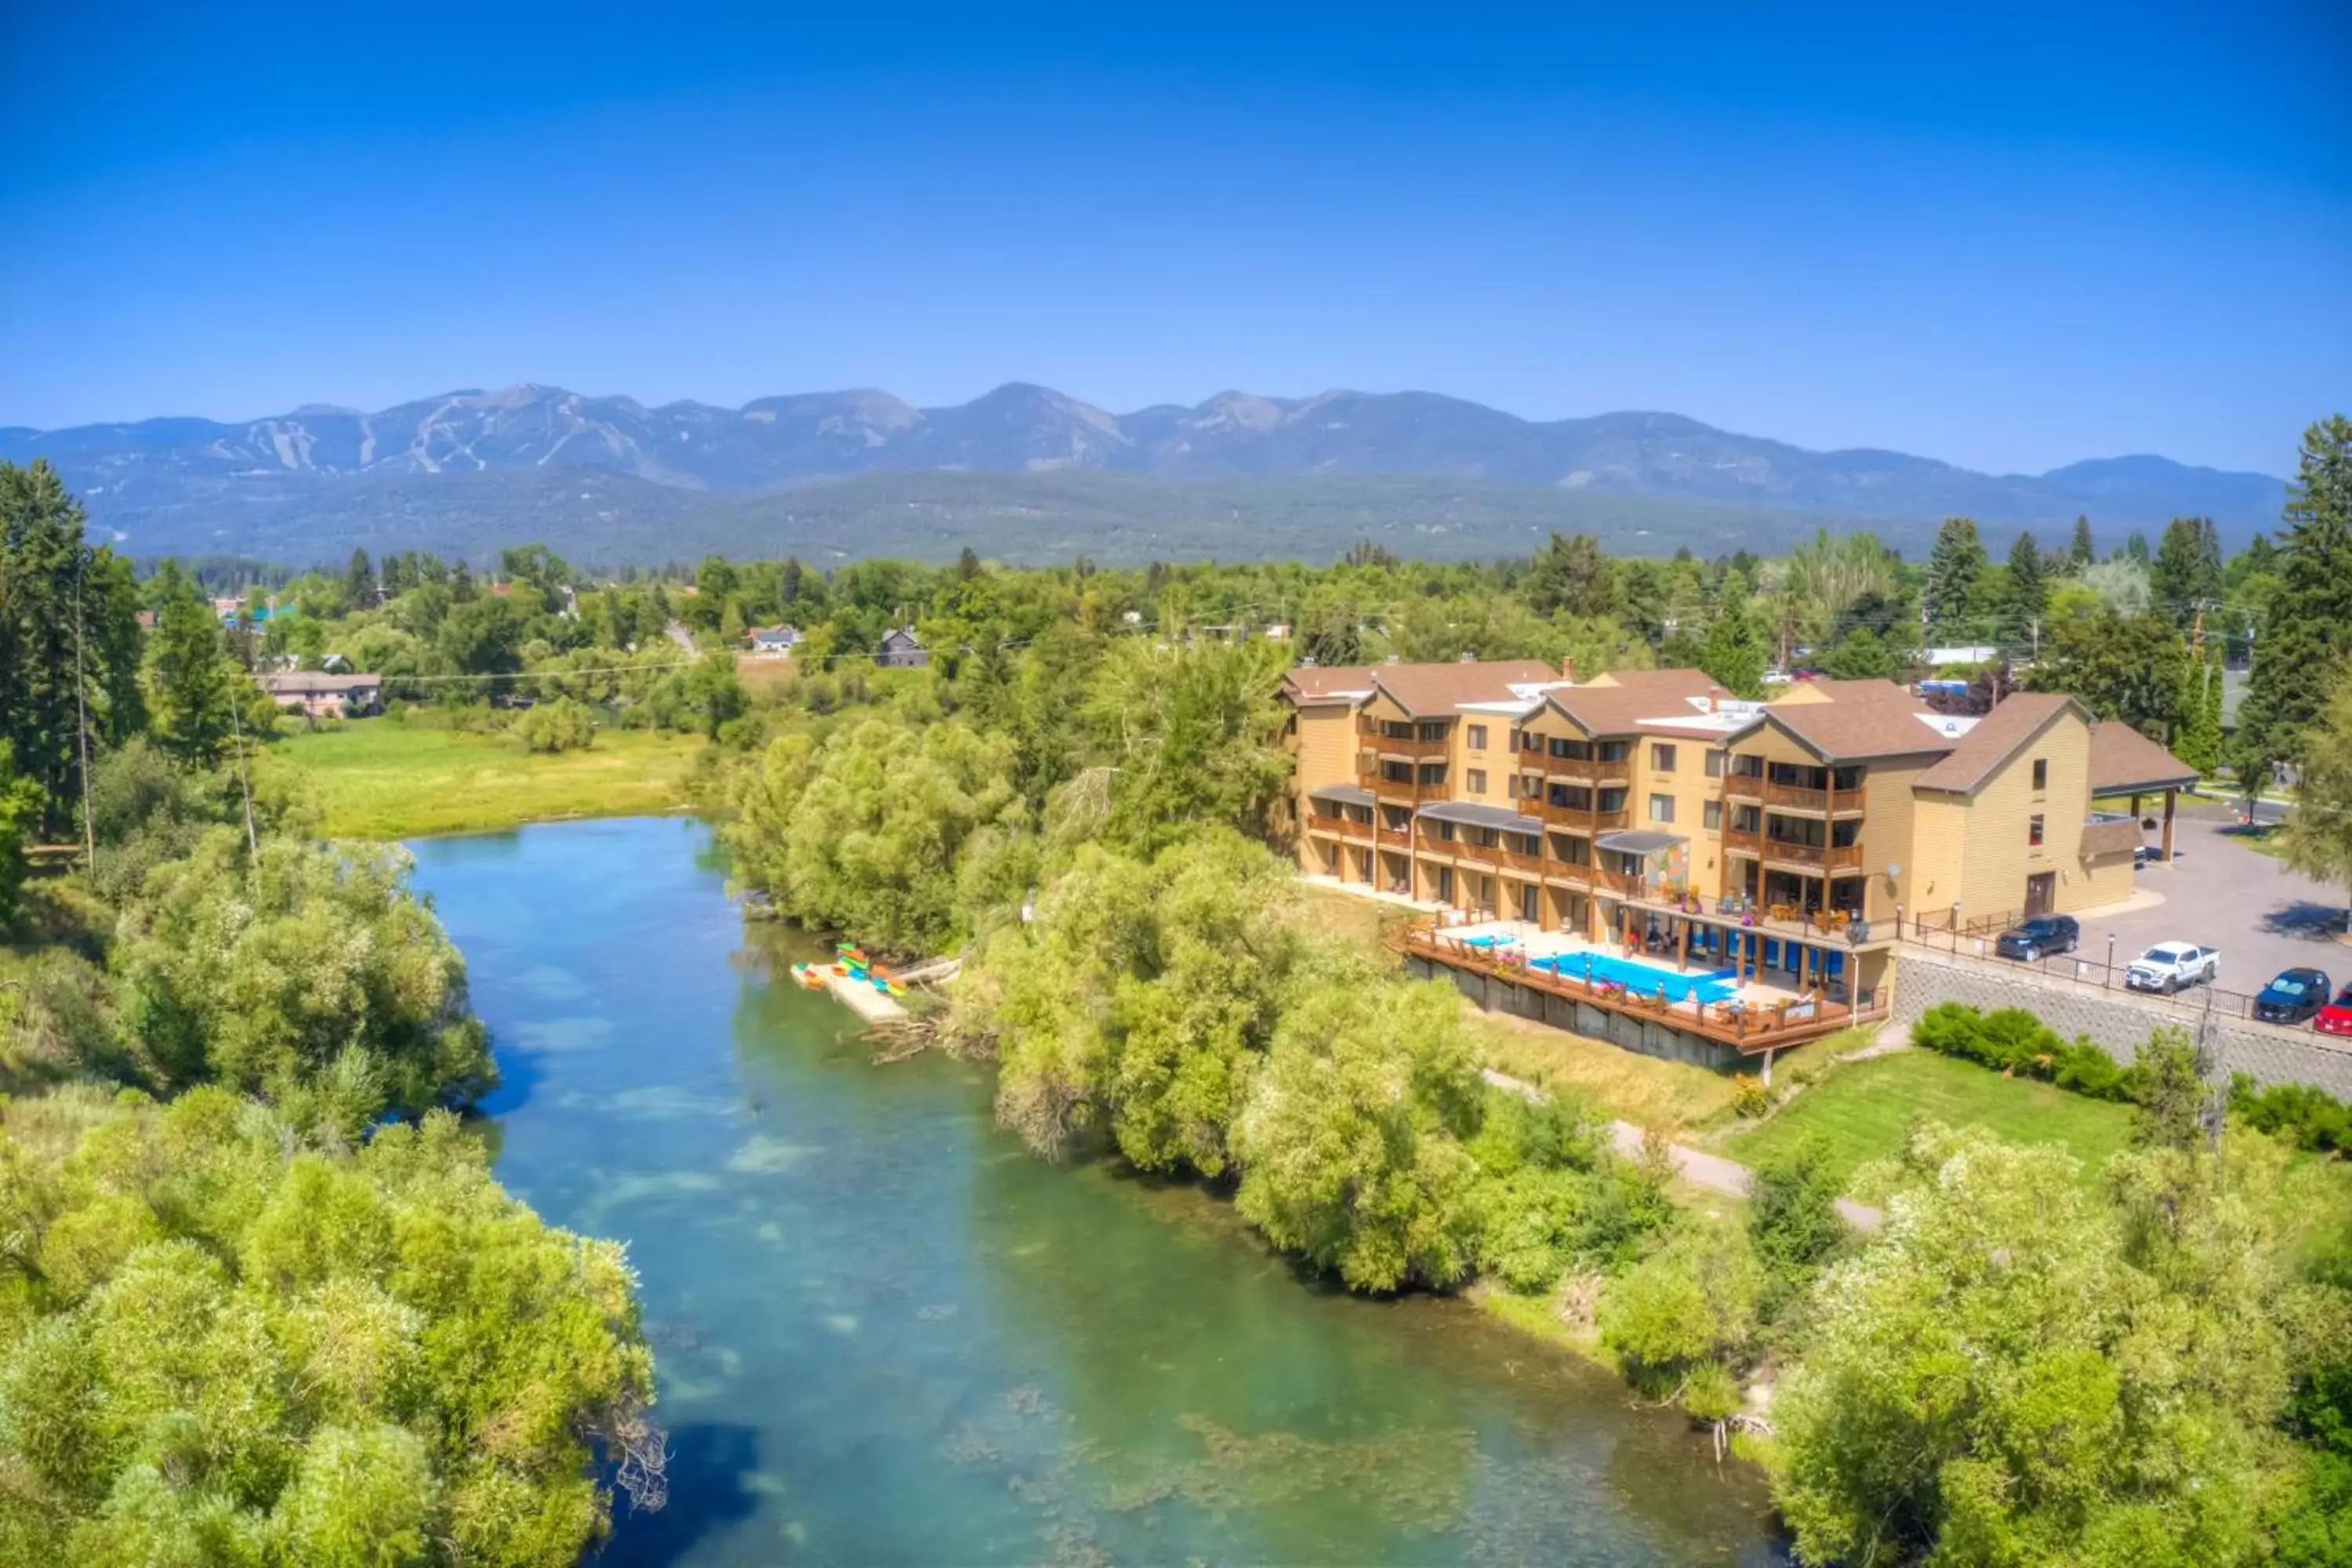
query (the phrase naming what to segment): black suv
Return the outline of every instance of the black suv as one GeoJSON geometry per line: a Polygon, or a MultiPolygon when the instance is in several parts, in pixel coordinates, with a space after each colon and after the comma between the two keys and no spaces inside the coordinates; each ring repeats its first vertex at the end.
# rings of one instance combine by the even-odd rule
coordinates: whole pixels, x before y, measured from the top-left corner
{"type": "Polygon", "coordinates": [[[2000,956],[2032,962],[2049,955],[2074,952],[2079,942],[2079,923],[2073,916],[2045,915],[2026,921],[2002,933],[1996,942],[1996,951],[2000,956]]]}

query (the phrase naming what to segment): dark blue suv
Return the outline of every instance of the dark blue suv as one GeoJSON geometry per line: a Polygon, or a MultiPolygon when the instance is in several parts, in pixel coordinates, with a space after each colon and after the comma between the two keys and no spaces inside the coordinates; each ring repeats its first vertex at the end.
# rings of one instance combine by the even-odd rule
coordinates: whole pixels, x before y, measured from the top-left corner
{"type": "Polygon", "coordinates": [[[2047,915],[2032,918],[2003,932],[1996,942],[1996,951],[2000,956],[2032,962],[2055,954],[2074,952],[2079,942],[2079,924],[2074,917],[2063,915],[2047,915]]]}

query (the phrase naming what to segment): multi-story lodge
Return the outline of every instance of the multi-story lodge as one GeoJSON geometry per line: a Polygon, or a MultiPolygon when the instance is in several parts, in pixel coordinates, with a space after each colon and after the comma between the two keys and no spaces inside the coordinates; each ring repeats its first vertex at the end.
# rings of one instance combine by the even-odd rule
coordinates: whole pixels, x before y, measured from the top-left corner
{"type": "Polygon", "coordinates": [[[1736,700],[1696,669],[1622,671],[1580,682],[1539,662],[1465,662],[1294,669],[1284,689],[1293,710],[1300,863],[1307,872],[1486,920],[1723,963],[1738,974],[1865,997],[1884,990],[1899,921],[1982,930],[2034,913],[2078,911],[2129,898],[2141,831],[2137,816],[2093,810],[2095,795],[2162,794],[2168,854],[2173,796],[2195,773],[2123,725],[2099,723],[2068,696],[2014,694],[1980,719],[1943,716],[1889,681],[1792,683],[1768,703],[1736,700]]]}

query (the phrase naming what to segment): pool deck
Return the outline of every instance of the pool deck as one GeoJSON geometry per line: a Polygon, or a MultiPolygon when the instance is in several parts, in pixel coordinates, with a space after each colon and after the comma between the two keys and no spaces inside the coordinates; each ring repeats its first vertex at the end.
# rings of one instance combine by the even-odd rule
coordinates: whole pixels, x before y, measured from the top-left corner
{"type": "MultiPolygon", "coordinates": [[[[1433,922],[1417,922],[1390,940],[1391,947],[1406,956],[1592,1005],[1607,1012],[1640,1016],[1750,1055],[1764,1055],[1884,1016],[1884,1005],[1859,1009],[1818,993],[1802,993],[1756,981],[1722,983],[1736,991],[1730,1003],[1666,1002],[1600,982],[1589,985],[1576,973],[1529,967],[1532,960],[1559,959],[1566,969],[1582,953],[1626,960],[1630,955],[1564,932],[1546,931],[1522,921],[1494,921],[1441,928],[1433,922]]],[[[1718,970],[1694,966],[1681,973],[1686,980],[1714,975],[1718,970]]],[[[1653,958],[1634,956],[1629,960],[1668,973],[1675,972],[1653,958]]]]}

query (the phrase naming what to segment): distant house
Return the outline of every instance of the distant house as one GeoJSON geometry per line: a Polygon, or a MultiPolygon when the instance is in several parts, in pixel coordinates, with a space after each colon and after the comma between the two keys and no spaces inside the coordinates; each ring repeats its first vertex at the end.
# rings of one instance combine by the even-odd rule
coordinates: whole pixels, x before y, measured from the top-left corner
{"type": "Polygon", "coordinates": [[[909,628],[894,628],[884,637],[877,659],[877,668],[926,668],[929,662],[929,651],[909,628]]]}
{"type": "Polygon", "coordinates": [[[136,613],[136,622],[142,630],[154,630],[158,625],[158,614],[152,610],[142,609],[136,613]]]}
{"type": "Polygon", "coordinates": [[[382,676],[373,674],[320,672],[268,673],[257,679],[281,710],[318,717],[339,718],[364,716],[382,710],[382,676]]]}
{"type": "Polygon", "coordinates": [[[751,647],[756,653],[789,656],[791,650],[803,640],[803,633],[788,624],[774,626],[751,628],[748,635],[751,647]]]}

